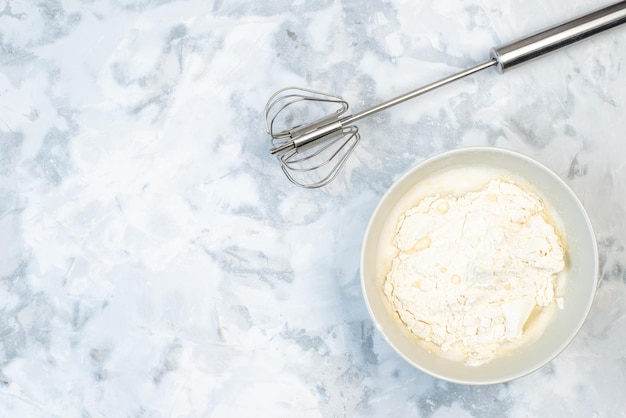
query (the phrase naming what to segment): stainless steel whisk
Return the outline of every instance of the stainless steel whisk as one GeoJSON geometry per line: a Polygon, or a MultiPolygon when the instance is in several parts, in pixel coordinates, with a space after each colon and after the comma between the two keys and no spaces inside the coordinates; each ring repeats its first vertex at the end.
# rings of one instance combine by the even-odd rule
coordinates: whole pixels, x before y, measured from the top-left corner
{"type": "Polygon", "coordinates": [[[283,171],[292,183],[307,188],[322,187],[335,179],[360,140],[358,128],[353,124],[359,120],[440,87],[493,66],[501,74],[514,67],[566,46],[626,23],[626,0],[610,5],[509,43],[490,48],[490,60],[354,114],[343,116],[348,110],[348,103],[341,97],[302,88],[291,87],[280,90],[270,97],[265,108],[266,128],[272,139],[272,146],[270,153],[278,157],[283,171]],[[324,108],[333,109],[330,113],[320,117],[309,123],[299,120],[310,116],[311,110],[303,106],[315,103],[318,107],[317,112],[324,108]]]}

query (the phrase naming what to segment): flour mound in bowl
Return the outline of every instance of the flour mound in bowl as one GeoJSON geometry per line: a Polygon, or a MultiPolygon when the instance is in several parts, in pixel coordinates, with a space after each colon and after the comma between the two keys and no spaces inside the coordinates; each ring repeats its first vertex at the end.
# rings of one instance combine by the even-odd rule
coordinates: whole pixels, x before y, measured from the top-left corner
{"type": "Polygon", "coordinates": [[[423,198],[418,205],[408,210],[399,218],[393,243],[397,251],[385,280],[384,292],[399,317],[416,336],[439,347],[442,351],[460,353],[468,366],[478,366],[492,360],[503,345],[523,338],[525,325],[534,311],[555,303],[562,307],[563,300],[555,295],[555,280],[565,265],[565,253],[555,227],[550,221],[543,203],[539,197],[512,182],[497,179],[491,181],[480,191],[470,192],[458,197],[434,195],[423,198]]]}

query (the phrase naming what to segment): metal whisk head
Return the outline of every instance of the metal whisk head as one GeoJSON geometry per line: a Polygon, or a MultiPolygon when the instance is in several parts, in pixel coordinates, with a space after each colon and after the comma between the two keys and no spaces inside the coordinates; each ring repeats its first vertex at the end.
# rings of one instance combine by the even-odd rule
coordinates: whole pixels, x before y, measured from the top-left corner
{"type": "Polygon", "coordinates": [[[270,97],[265,108],[266,128],[272,139],[273,148],[269,151],[278,157],[283,171],[289,180],[295,184],[307,188],[317,188],[326,185],[336,177],[359,141],[360,137],[357,126],[343,126],[340,116],[348,110],[348,103],[340,97],[306,89],[290,87],[278,91],[270,97]],[[315,122],[306,123],[307,119],[315,122]]]}

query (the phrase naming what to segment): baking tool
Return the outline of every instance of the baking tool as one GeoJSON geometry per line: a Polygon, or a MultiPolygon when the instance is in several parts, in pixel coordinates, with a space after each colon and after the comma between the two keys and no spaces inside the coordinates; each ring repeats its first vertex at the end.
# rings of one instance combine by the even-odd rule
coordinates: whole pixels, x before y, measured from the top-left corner
{"type": "Polygon", "coordinates": [[[272,146],[270,153],[278,157],[283,171],[291,182],[305,188],[315,188],[323,186],[334,180],[360,140],[360,134],[354,123],[361,119],[483,70],[493,67],[501,74],[519,65],[622,24],[626,22],[626,1],[621,1],[509,43],[491,48],[489,60],[470,68],[414,90],[354,114],[343,116],[348,110],[348,103],[341,97],[302,88],[291,87],[279,90],[271,96],[265,108],[266,128],[272,139],[272,146]],[[315,118],[309,123],[304,122],[312,113],[324,111],[329,113],[315,118]]]}

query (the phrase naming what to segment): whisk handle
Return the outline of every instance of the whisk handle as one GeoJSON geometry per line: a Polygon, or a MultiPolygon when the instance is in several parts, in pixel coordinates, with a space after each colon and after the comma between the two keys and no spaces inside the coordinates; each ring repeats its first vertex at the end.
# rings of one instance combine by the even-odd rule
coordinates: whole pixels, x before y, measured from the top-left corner
{"type": "Polygon", "coordinates": [[[529,36],[492,48],[490,52],[491,57],[496,61],[496,69],[500,74],[511,68],[539,57],[622,24],[626,22],[626,0],[616,3],[535,33],[529,36]]]}

